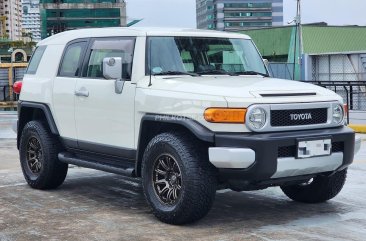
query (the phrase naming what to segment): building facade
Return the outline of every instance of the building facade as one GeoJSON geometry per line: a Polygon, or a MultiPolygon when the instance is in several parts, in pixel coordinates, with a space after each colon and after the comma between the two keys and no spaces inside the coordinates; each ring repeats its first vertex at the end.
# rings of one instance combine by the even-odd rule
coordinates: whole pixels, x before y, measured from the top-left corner
{"type": "Polygon", "coordinates": [[[259,28],[264,27],[279,26],[283,25],[283,0],[196,0],[196,8],[197,28],[202,29],[212,29],[226,31],[238,31],[246,29],[259,28]]]}
{"type": "Polygon", "coordinates": [[[23,0],[22,4],[23,10],[22,23],[23,33],[24,31],[26,37],[30,38],[31,41],[33,41],[37,42],[41,40],[41,31],[40,26],[41,28],[40,15],[39,4],[39,0],[23,0]]]}
{"type": "Polygon", "coordinates": [[[41,30],[41,35],[42,39],[57,33],[73,29],[100,27],[109,27],[126,26],[126,4],[124,0],[92,0],[88,1],[82,0],[40,0],[41,30]]]}
{"type": "Polygon", "coordinates": [[[20,40],[22,37],[22,5],[21,0],[0,0],[0,7],[1,33],[1,37],[4,38],[12,40],[20,40]]]}

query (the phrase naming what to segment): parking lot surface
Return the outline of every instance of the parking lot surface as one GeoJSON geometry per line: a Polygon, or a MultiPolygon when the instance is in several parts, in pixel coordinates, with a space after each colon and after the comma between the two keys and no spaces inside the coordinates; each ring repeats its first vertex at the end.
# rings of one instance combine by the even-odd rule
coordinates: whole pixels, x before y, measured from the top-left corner
{"type": "Polygon", "coordinates": [[[218,191],[213,208],[205,218],[198,222],[183,226],[166,225],[154,218],[143,197],[140,180],[93,170],[75,167],[70,168],[66,181],[59,189],[50,191],[33,190],[26,185],[20,169],[15,139],[0,139],[0,241],[15,240],[343,240],[366,240],[366,141],[363,142],[361,151],[356,157],[355,163],[349,169],[348,180],[343,190],[335,199],[323,204],[303,204],[290,201],[277,187],[260,191],[239,193],[227,190],[218,191]]]}

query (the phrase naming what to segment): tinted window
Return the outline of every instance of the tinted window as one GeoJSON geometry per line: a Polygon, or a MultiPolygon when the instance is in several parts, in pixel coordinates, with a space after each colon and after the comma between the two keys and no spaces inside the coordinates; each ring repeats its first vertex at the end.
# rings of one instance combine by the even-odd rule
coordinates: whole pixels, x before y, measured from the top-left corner
{"type": "Polygon", "coordinates": [[[159,74],[171,72],[188,72],[200,74],[208,74],[215,75],[219,73],[224,74],[230,73],[235,74],[242,74],[242,72],[258,72],[264,74],[268,74],[262,59],[255,46],[251,40],[243,39],[217,38],[193,37],[149,37],[146,59],[147,64],[146,75],[150,74],[150,68],[152,74],[159,74]]]}
{"type": "Polygon", "coordinates": [[[132,66],[135,38],[126,37],[126,38],[107,39],[103,39],[95,40],[91,46],[90,55],[86,68],[83,75],[84,77],[97,78],[103,78],[103,59],[109,57],[121,57],[122,59],[123,76],[121,77],[124,79],[131,79],[132,66]]]}
{"type": "Polygon", "coordinates": [[[86,45],[86,42],[76,42],[78,43],[73,43],[68,46],[64,54],[62,62],[60,67],[59,76],[71,77],[75,77],[79,75],[79,71],[83,52],[86,45]]]}
{"type": "Polygon", "coordinates": [[[40,62],[46,48],[46,46],[40,46],[38,47],[37,47],[32,56],[26,72],[26,74],[36,74],[36,72],[38,68],[40,62]]]}

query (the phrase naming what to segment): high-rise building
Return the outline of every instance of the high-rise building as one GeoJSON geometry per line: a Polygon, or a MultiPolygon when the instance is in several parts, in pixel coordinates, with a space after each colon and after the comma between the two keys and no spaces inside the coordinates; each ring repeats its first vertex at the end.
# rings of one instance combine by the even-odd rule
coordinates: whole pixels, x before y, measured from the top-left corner
{"type": "Polygon", "coordinates": [[[21,0],[0,0],[0,12],[1,28],[0,32],[2,38],[8,38],[12,40],[20,40],[22,36],[22,30],[21,32],[22,26],[22,11],[21,0]]]}
{"type": "Polygon", "coordinates": [[[24,31],[26,37],[30,38],[33,41],[37,42],[41,40],[40,17],[39,4],[39,0],[23,0],[22,4],[23,10],[22,23],[23,33],[24,31]]]}
{"type": "Polygon", "coordinates": [[[124,0],[40,0],[41,30],[41,35],[42,39],[54,34],[68,30],[81,28],[104,27],[126,26],[126,4],[124,0]]]}
{"type": "Polygon", "coordinates": [[[196,0],[196,6],[197,28],[202,29],[212,29],[230,31],[239,31],[245,29],[257,28],[283,25],[283,0],[196,0]]]}

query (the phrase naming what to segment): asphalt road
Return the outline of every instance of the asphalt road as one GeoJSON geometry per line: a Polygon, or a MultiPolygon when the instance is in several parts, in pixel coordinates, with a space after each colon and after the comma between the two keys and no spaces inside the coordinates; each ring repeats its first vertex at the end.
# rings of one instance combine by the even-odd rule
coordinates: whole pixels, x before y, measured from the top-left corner
{"type": "MultiPolygon", "coordinates": [[[[19,165],[15,139],[0,139],[0,241],[15,240],[202,240],[341,240],[365,240],[366,234],[366,141],[363,142],[361,151],[356,157],[355,163],[349,169],[348,181],[340,194],[331,201],[321,204],[302,204],[291,201],[277,187],[260,191],[239,193],[226,190],[218,191],[212,211],[204,219],[193,224],[182,226],[165,225],[154,218],[143,197],[139,179],[135,179],[77,167],[70,168],[66,181],[59,189],[51,191],[33,190],[25,184],[19,165]]],[[[5,135],[0,122],[0,135],[5,135]]]]}

